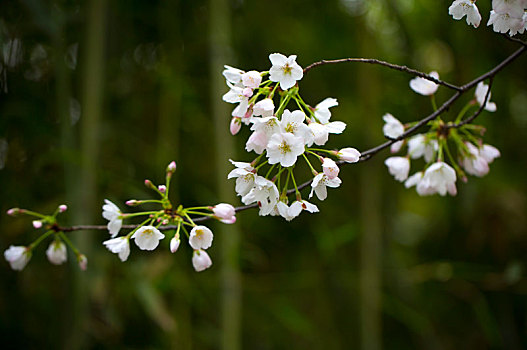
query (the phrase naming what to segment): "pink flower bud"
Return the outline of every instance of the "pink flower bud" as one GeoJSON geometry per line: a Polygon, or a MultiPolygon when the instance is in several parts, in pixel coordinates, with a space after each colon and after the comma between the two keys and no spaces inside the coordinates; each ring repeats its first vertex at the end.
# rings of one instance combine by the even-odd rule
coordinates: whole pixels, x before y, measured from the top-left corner
{"type": "Polygon", "coordinates": [[[339,176],[338,175],[340,171],[339,167],[338,166],[332,159],[328,158],[324,158],[323,163],[322,165],[324,174],[330,179],[334,179],[339,176]]]}
{"type": "Polygon", "coordinates": [[[129,200],[124,203],[129,206],[135,206],[139,204],[139,202],[137,200],[133,199],[129,200]]]}
{"type": "Polygon", "coordinates": [[[235,223],[237,219],[236,220],[236,216],[233,216],[227,219],[225,219],[219,220],[223,223],[228,224],[233,224],[235,223]]]}
{"type": "Polygon", "coordinates": [[[338,158],[340,159],[346,161],[344,162],[353,163],[358,162],[361,156],[360,152],[354,148],[345,148],[340,150],[337,154],[338,158]]]}
{"type": "Polygon", "coordinates": [[[158,189],[161,193],[165,193],[166,191],[166,186],[164,185],[160,185],[159,184],[158,189]]]}
{"type": "Polygon", "coordinates": [[[145,179],[144,183],[146,187],[150,187],[149,188],[153,187],[153,185],[151,181],[147,179],[145,179]]]}
{"type": "Polygon", "coordinates": [[[180,245],[180,241],[179,237],[174,236],[171,240],[170,243],[170,251],[173,253],[175,253],[178,249],[180,245]]]}
{"type": "Polygon", "coordinates": [[[231,219],[234,215],[235,217],[235,209],[232,205],[225,203],[221,203],[215,206],[214,206],[212,210],[215,216],[221,219],[226,219],[224,220],[231,219]]]}
{"type": "Polygon", "coordinates": [[[42,221],[38,220],[34,220],[32,223],[35,229],[40,229],[43,225],[42,221]]]}
{"type": "Polygon", "coordinates": [[[18,208],[12,208],[7,211],[7,215],[13,216],[17,215],[20,211],[20,209],[18,208]]]}
{"type": "Polygon", "coordinates": [[[83,254],[79,254],[77,258],[79,266],[82,271],[86,271],[87,270],[87,266],[88,262],[87,257],[83,254]]]}
{"type": "Polygon", "coordinates": [[[59,212],[61,213],[65,212],[68,208],[67,205],[62,204],[62,205],[59,206],[59,212]]]}
{"type": "Polygon", "coordinates": [[[173,161],[167,166],[167,173],[174,173],[176,170],[176,163],[177,162],[173,161]]]}
{"type": "Polygon", "coordinates": [[[230,127],[230,131],[232,135],[235,135],[240,131],[241,127],[241,119],[235,117],[231,119],[230,127]]]}
{"type": "Polygon", "coordinates": [[[242,95],[248,98],[252,96],[253,94],[253,90],[250,88],[244,88],[242,91],[242,95]]]}

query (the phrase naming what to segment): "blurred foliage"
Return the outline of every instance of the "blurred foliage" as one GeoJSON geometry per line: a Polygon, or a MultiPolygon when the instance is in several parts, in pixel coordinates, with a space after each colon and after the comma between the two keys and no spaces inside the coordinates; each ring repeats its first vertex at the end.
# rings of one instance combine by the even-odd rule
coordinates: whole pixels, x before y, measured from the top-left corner
{"type": "MultiPolygon", "coordinates": [[[[388,153],[380,154],[370,161],[341,169],[342,186],[318,205],[322,213],[302,216],[289,224],[280,218],[260,218],[255,211],[240,212],[237,223],[243,232],[240,259],[242,278],[242,349],[366,348],[360,311],[369,298],[361,291],[361,257],[380,257],[374,272],[380,276],[380,305],[377,332],[370,335],[385,349],[518,349],[527,348],[526,210],[527,57],[521,57],[495,78],[492,95],[499,112],[482,114],[476,121],[488,128],[484,141],[499,148],[503,156],[492,164],[490,175],[459,184],[457,198],[421,197],[394,181],[382,164],[388,153]],[[372,231],[380,240],[370,251],[359,243],[372,231]]],[[[186,205],[212,204],[223,200],[217,196],[214,165],[227,159],[250,160],[242,151],[248,130],[235,137],[239,152],[215,159],[209,89],[211,73],[208,21],[211,15],[208,1],[119,1],[106,2],[103,114],[97,136],[99,147],[96,195],[100,204],[107,197],[122,206],[126,199],[149,197],[142,180],[162,181],[166,164],[174,158],[178,164],[173,196],[186,205]]],[[[46,262],[43,244],[22,273],[14,273],[4,261],[0,268],[0,333],[3,348],[37,349],[66,348],[72,317],[80,321],[80,348],[109,349],[132,348],[219,349],[222,330],[220,305],[222,260],[215,245],[210,251],[214,268],[198,274],[191,269],[191,250],[184,246],[174,255],[169,254],[167,239],[155,253],[140,252],[134,245],[129,261],[124,264],[98,244],[89,257],[87,292],[88,308],[78,314],[74,306],[77,266],[71,253],[69,266],[55,267],[46,262]]],[[[5,0],[0,5],[0,50],[3,58],[0,79],[0,213],[16,206],[47,213],[72,196],[67,185],[84,186],[65,169],[79,167],[79,140],[83,115],[82,88],[88,1],[5,0]],[[60,118],[60,109],[68,111],[70,126],[60,118]]],[[[296,54],[303,67],[317,60],[348,57],[373,57],[427,71],[438,70],[444,80],[461,85],[488,70],[516,49],[516,45],[485,26],[491,1],[477,1],[484,20],[478,30],[448,16],[449,1],[401,0],[254,1],[232,0],[227,3],[231,18],[233,61],[224,63],[244,69],[268,70],[268,53],[296,54]]],[[[330,95],[340,101],[332,116],[349,124],[345,134],[331,137],[330,147],[353,146],[363,150],[383,142],[381,116],[388,111],[405,123],[419,119],[430,112],[429,101],[408,89],[409,76],[380,67],[347,64],[315,68],[299,83],[305,100],[313,106],[330,95]]],[[[27,219],[0,215],[0,248],[28,243],[37,236],[27,219]]],[[[99,216],[99,208],[86,207],[80,202],[70,202],[71,211],[89,211],[99,216]]],[[[107,239],[106,232],[78,232],[74,235],[91,235],[97,243],[107,239]]],[[[448,112],[452,118],[471,97],[467,95],[448,112]]],[[[440,88],[437,98],[443,102],[452,92],[440,88]]],[[[231,117],[225,114],[225,136],[231,117]]],[[[224,186],[234,187],[234,182],[225,180],[224,186]]]]}

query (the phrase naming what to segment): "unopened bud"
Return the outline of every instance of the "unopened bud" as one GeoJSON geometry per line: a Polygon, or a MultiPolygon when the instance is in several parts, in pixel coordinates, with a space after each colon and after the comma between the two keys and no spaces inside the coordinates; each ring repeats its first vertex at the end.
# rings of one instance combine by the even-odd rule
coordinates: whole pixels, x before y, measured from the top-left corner
{"type": "Polygon", "coordinates": [[[79,266],[82,271],[86,271],[87,270],[87,266],[88,262],[87,257],[83,254],[79,254],[77,258],[79,266]]]}
{"type": "Polygon", "coordinates": [[[155,187],[151,181],[147,179],[145,179],[144,183],[146,187],[153,189],[155,189],[155,187]]]}
{"type": "Polygon", "coordinates": [[[129,206],[135,206],[139,204],[139,202],[137,200],[133,199],[129,200],[124,203],[129,206]]]}
{"type": "Polygon", "coordinates": [[[67,205],[63,204],[59,206],[59,212],[61,213],[65,212],[68,208],[67,205]]]}
{"type": "Polygon", "coordinates": [[[34,220],[32,223],[35,229],[40,229],[43,225],[42,221],[38,220],[34,220]]]}
{"type": "Polygon", "coordinates": [[[166,191],[166,186],[164,185],[160,185],[159,184],[158,189],[161,193],[165,193],[166,191]]]}
{"type": "Polygon", "coordinates": [[[173,254],[174,253],[178,250],[180,244],[180,240],[178,236],[174,236],[171,240],[170,243],[170,250],[173,254]]]}
{"type": "Polygon", "coordinates": [[[244,88],[242,91],[242,95],[248,98],[252,96],[253,94],[253,90],[250,88],[244,88]]]}
{"type": "Polygon", "coordinates": [[[20,209],[18,208],[12,208],[8,210],[7,211],[7,215],[14,216],[20,213],[20,209]]]}
{"type": "Polygon", "coordinates": [[[240,131],[241,127],[241,119],[235,117],[231,119],[230,127],[230,131],[232,135],[235,135],[240,131]]]}
{"type": "Polygon", "coordinates": [[[177,167],[175,161],[172,161],[167,167],[166,172],[171,174],[175,172],[177,167]]]}

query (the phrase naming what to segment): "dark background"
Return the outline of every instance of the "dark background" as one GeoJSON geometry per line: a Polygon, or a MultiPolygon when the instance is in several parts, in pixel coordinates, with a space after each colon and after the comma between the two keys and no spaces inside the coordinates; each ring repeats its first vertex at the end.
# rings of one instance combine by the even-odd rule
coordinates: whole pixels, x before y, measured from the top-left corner
{"type": "MultiPolygon", "coordinates": [[[[13,272],[4,260],[0,265],[0,337],[4,349],[154,349],[159,348],[198,349],[520,349],[527,347],[526,209],[527,56],[523,55],[495,78],[491,97],[499,105],[496,113],[484,112],[476,122],[488,128],[484,141],[502,150],[487,176],[458,183],[457,197],[421,197],[394,180],[383,165],[387,150],[367,162],[341,168],[342,186],[322,202],[314,200],[322,212],[315,215],[304,214],[290,223],[279,218],[259,217],[254,209],[240,213],[235,226],[210,223],[216,242],[209,251],[215,265],[200,274],[191,269],[191,249],[184,241],[176,255],[169,254],[167,238],[155,252],[142,252],[133,244],[129,260],[123,264],[100,244],[109,237],[105,231],[81,231],[70,234],[81,251],[89,257],[89,271],[81,273],[71,252],[66,266],[51,266],[45,256],[48,240],[38,247],[24,272],[13,272]]],[[[379,58],[428,72],[436,69],[444,80],[460,85],[488,71],[519,47],[486,26],[491,1],[477,1],[483,20],[478,30],[448,16],[449,1],[402,0],[252,1],[235,0],[187,1],[75,1],[7,0],[0,3],[0,42],[3,55],[0,102],[0,210],[18,206],[49,214],[62,202],[71,208],[61,218],[63,224],[105,224],[100,208],[107,197],[124,209],[126,199],[153,197],[142,183],[146,177],[160,184],[168,161],[177,160],[178,170],[171,190],[173,201],[189,206],[227,202],[240,205],[234,194],[234,181],[226,181],[230,159],[250,161],[252,156],[243,151],[248,129],[233,138],[227,133],[232,105],[221,102],[221,95],[227,91],[221,72],[223,63],[247,70],[269,70],[269,53],[297,54],[302,68],[317,60],[350,57],[379,58]]],[[[347,122],[345,134],[332,136],[328,147],[352,146],[364,150],[383,142],[382,115],[388,111],[405,123],[417,120],[431,112],[429,100],[412,92],[407,85],[412,76],[377,66],[346,64],[312,69],[299,84],[305,101],[313,106],[327,97],[337,97],[340,107],[332,109],[333,119],[347,122]]],[[[0,215],[0,249],[28,244],[38,237],[28,218],[0,215]]],[[[469,93],[443,117],[450,121],[471,97],[469,93]]],[[[444,102],[452,92],[440,87],[437,99],[444,102]]]]}

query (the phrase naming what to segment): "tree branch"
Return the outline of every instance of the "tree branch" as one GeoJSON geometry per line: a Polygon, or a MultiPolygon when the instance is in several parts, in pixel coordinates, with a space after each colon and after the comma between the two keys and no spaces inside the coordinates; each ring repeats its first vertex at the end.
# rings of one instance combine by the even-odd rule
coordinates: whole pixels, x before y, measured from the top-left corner
{"type": "MultiPolygon", "coordinates": [[[[468,118],[457,124],[450,124],[446,126],[449,128],[457,128],[470,123],[483,111],[484,107],[489,99],[492,83],[494,76],[518,57],[527,50],[527,44],[521,40],[510,38],[512,41],[519,42],[522,46],[495,67],[484,74],[469,82],[461,86],[457,86],[434,78],[422,72],[409,68],[374,59],[350,58],[335,60],[323,60],[312,64],[304,69],[304,74],[315,67],[327,64],[332,64],[348,62],[358,62],[382,65],[386,67],[418,76],[457,91],[435,111],[404,132],[401,136],[369,149],[361,153],[360,162],[366,161],[379,152],[397,142],[405,139],[411,136],[420,128],[436,118],[444,112],[460,97],[475,86],[480,82],[489,79],[489,88],[486,94],[484,102],[476,112],[468,118]]],[[[107,225],[78,225],[69,227],[55,227],[56,231],[70,232],[84,230],[107,230],[107,225]]],[[[241,206],[235,208],[236,212],[259,207],[257,203],[254,204],[241,206]]],[[[193,222],[204,222],[214,218],[206,215],[202,217],[192,218],[193,222]]],[[[312,183],[312,179],[297,186],[299,191],[307,187],[312,183]]],[[[175,225],[159,226],[159,230],[172,230],[178,228],[175,225]]],[[[123,225],[122,228],[129,229],[134,229],[138,225],[123,225]]],[[[287,190],[288,195],[293,194],[295,189],[287,190]]],[[[344,161],[338,161],[339,164],[344,164],[344,161]]]]}

